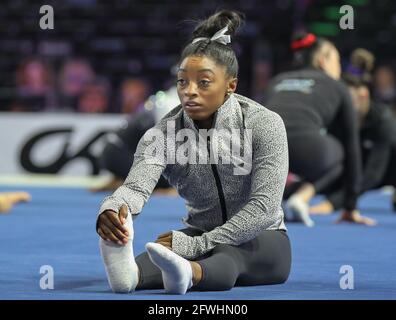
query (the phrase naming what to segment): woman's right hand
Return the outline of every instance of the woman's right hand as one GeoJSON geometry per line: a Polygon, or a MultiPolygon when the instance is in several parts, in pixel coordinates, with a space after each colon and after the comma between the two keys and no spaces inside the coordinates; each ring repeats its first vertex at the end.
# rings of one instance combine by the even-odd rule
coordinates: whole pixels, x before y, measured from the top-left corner
{"type": "Polygon", "coordinates": [[[124,226],[127,216],[128,212],[127,208],[124,204],[120,209],[118,214],[117,212],[111,210],[107,210],[100,214],[98,218],[97,225],[97,232],[102,239],[121,245],[125,245],[128,241],[128,237],[129,235],[128,230],[124,226]]]}

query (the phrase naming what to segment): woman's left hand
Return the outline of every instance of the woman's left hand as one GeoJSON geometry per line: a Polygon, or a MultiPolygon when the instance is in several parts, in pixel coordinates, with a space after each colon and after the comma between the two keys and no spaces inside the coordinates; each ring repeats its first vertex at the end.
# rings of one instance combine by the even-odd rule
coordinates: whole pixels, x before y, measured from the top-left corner
{"type": "Polygon", "coordinates": [[[360,214],[361,213],[357,210],[349,211],[344,210],[346,211],[342,211],[339,217],[336,222],[336,223],[347,222],[361,224],[369,226],[373,226],[377,225],[377,221],[373,219],[364,216],[360,214]]]}
{"type": "Polygon", "coordinates": [[[155,242],[161,244],[171,250],[172,250],[172,232],[166,232],[168,233],[161,234],[157,239],[155,242]]]}

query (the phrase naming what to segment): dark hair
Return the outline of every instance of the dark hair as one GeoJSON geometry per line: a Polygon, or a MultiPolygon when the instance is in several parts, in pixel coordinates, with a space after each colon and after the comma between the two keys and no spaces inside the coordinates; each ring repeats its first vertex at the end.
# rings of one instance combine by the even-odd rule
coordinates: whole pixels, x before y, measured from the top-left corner
{"type": "Polygon", "coordinates": [[[190,42],[183,50],[179,64],[187,57],[192,56],[207,56],[214,60],[216,63],[226,67],[226,72],[228,76],[237,77],[239,68],[237,59],[234,50],[229,45],[225,45],[216,41],[210,41],[210,38],[217,32],[227,26],[228,30],[226,34],[233,36],[238,28],[242,25],[244,19],[244,15],[236,11],[222,10],[217,12],[205,20],[202,21],[197,25],[192,34],[192,38],[190,42]],[[204,37],[209,39],[202,40],[192,43],[192,40],[200,37],[204,37]]]}
{"type": "Polygon", "coordinates": [[[371,71],[373,70],[375,58],[373,54],[369,51],[365,49],[359,48],[353,51],[350,56],[350,61],[345,70],[342,76],[343,80],[349,85],[357,87],[363,85],[370,86],[372,80],[371,71]]]}
{"type": "Polygon", "coordinates": [[[330,41],[326,39],[321,37],[317,37],[311,33],[297,33],[293,38],[291,45],[293,52],[293,65],[298,68],[310,67],[314,67],[315,59],[316,55],[322,48],[326,44],[333,45],[330,41]]]}

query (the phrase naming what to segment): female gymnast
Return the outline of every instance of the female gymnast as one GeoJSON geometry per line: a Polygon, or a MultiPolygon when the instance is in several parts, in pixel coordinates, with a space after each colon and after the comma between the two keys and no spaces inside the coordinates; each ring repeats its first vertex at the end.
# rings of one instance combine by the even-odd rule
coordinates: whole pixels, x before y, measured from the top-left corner
{"type": "Polygon", "coordinates": [[[321,192],[341,176],[343,177],[345,196],[342,204],[343,210],[341,214],[342,220],[366,224],[372,224],[372,220],[362,216],[356,209],[356,200],[360,190],[361,168],[361,156],[359,147],[358,126],[357,116],[347,88],[340,80],[341,70],[339,54],[335,46],[330,41],[317,37],[313,34],[304,34],[298,36],[292,43],[295,63],[298,69],[293,71],[281,73],[274,78],[269,86],[265,103],[267,107],[280,115],[285,123],[288,139],[289,151],[290,171],[302,178],[303,183],[289,198],[286,204],[287,212],[291,212],[296,220],[302,221],[308,226],[313,226],[314,222],[309,215],[309,201],[317,193],[321,192]]]}
{"type": "MultiPolygon", "coordinates": [[[[363,163],[363,177],[361,193],[377,188],[388,185],[396,187],[396,121],[389,107],[372,100],[370,91],[372,79],[371,72],[374,65],[374,56],[371,52],[360,48],[353,51],[351,55],[350,62],[342,76],[343,80],[347,83],[353,99],[353,103],[359,115],[360,141],[360,145],[363,163]]],[[[341,181],[337,181],[324,193],[328,199],[310,208],[310,214],[329,214],[335,210],[339,210],[342,205],[345,194],[341,181]]],[[[393,197],[393,207],[396,211],[396,192],[393,197]]]]}
{"type": "MultiPolygon", "coordinates": [[[[246,97],[234,93],[237,86],[238,62],[235,53],[229,44],[233,35],[244,19],[238,12],[223,10],[203,21],[194,29],[192,39],[182,51],[177,78],[177,89],[181,104],[177,106],[143,136],[138,145],[133,164],[123,185],[102,203],[96,225],[99,236],[99,244],[109,283],[114,292],[129,292],[134,290],[164,288],[167,293],[184,294],[189,290],[228,290],[235,286],[247,286],[284,283],[288,278],[291,266],[291,248],[285,225],[281,203],[288,172],[288,149],[285,127],[280,116],[246,97]],[[187,228],[162,234],[156,241],[146,244],[146,251],[134,259],[132,243],[134,234],[133,220],[142,210],[161,174],[176,188],[181,197],[185,199],[189,217],[184,220],[187,228]],[[216,146],[221,155],[230,151],[226,144],[218,142],[227,136],[224,132],[238,132],[239,143],[245,145],[242,158],[240,153],[233,153],[230,163],[223,163],[184,161],[172,161],[152,151],[153,135],[157,137],[159,132],[166,135],[172,126],[176,132],[183,132],[200,141],[197,156],[202,159],[215,153],[216,146]],[[218,135],[210,136],[202,137],[209,128],[218,135]]],[[[167,138],[157,144],[163,147],[163,154],[168,155],[175,151],[175,144],[167,138]]],[[[176,139],[176,146],[184,142],[176,139]]]]}

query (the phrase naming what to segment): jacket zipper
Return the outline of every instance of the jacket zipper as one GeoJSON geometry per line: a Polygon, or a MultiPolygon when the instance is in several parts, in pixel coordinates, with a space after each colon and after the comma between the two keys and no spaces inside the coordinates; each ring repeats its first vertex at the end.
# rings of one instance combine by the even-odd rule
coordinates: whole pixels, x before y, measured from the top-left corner
{"type": "MultiPolygon", "coordinates": [[[[215,164],[211,164],[211,168],[215,179],[216,184],[222,212],[223,225],[227,220],[227,214],[226,207],[225,198],[223,190],[218,172],[217,168],[215,164]]],[[[210,137],[208,137],[208,142],[207,146],[208,150],[208,157],[210,157],[211,149],[210,141],[210,137]]]]}

